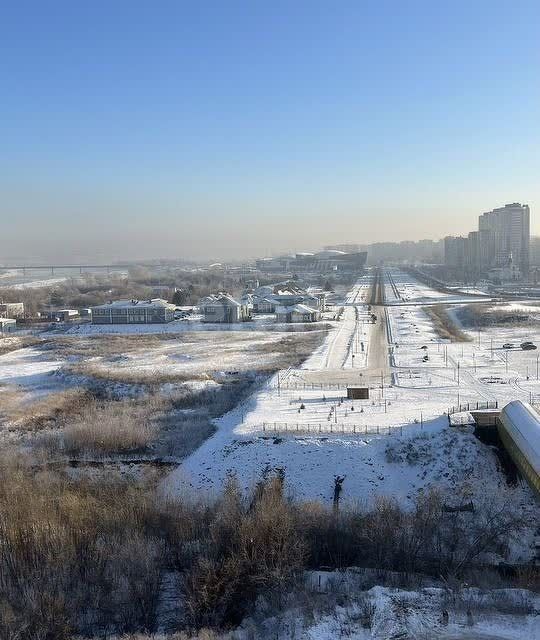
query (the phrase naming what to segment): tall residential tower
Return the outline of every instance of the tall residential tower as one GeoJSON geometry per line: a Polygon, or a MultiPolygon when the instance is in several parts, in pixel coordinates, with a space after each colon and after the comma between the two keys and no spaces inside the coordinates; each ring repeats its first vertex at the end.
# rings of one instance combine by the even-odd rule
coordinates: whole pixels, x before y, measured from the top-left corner
{"type": "Polygon", "coordinates": [[[507,267],[511,265],[518,267],[523,278],[527,278],[529,273],[530,221],[530,213],[529,206],[518,203],[512,203],[482,214],[479,218],[479,231],[481,235],[482,249],[482,254],[488,262],[487,267],[507,267]]]}

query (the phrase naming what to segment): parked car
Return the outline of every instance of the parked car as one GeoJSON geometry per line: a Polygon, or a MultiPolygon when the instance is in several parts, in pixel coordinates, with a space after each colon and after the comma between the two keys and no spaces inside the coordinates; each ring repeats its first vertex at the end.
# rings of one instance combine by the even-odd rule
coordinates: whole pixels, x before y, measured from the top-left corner
{"type": "Polygon", "coordinates": [[[535,344],[531,343],[524,343],[522,344],[521,345],[521,349],[524,350],[536,350],[537,348],[537,346],[535,344]]]}
{"type": "Polygon", "coordinates": [[[515,345],[512,343],[504,343],[502,346],[503,349],[510,349],[514,348],[515,345]]]}

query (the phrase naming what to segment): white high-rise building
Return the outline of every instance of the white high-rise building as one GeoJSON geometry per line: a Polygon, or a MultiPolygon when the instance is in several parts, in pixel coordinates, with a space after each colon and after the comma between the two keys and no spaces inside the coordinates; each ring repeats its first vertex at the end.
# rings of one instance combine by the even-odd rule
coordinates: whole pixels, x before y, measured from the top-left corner
{"type": "Polygon", "coordinates": [[[530,213],[529,206],[518,203],[512,203],[482,214],[479,218],[479,230],[481,234],[482,249],[481,253],[489,262],[484,266],[497,268],[514,266],[519,268],[523,278],[527,278],[529,272],[530,232],[530,213]]]}

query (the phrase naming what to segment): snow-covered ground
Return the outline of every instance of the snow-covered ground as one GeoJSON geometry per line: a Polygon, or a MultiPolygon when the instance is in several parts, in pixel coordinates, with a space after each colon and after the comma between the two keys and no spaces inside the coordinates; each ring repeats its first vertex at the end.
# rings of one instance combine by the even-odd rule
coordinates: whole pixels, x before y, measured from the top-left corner
{"type": "Polygon", "coordinates": [[[474,292],[475,295],[464,295],[461,290],[454,293],[443,292],[435,290],[428,285],[420,282],[408,273],[397,268],[385,269],[386,293],[386,298],[387,304],[401,304],[406,303],[411,304],[457,303],[461,302],[466,303],[476,298],[486,300],[490,298],[478,290],[474,292]],[[390,278],[392,278],[399,292],[399,298],[395,295],[395,291],[390,285],[390,278]]]}
{"type": "Polygon", "coordinates": [[[90,375],[110,376],[112,380],[121,380],[123,376],[151,380],[156,377],[177,375],[183,379],[196,379],[208,373],[233,372],[260,369],[263,359],[265,366],[271,367],[281,356],[279,342],[289,334],[277,332],[253,331],[232,332],[192,332],[183,334],[180,338],[164,339],[159,336],[142,336],[140,341],[135,335],[125,339],[119,336],[120,343],[105,342],[107,338],[93,337],[83,333],[78,337],[72,331],[68,332],[68,341],[65,343],[64,334],[48,334],[48,343],[13,350],[0,356],[0,384],[14,386],[22,390],[53,391],[70,384],[68,377],[59,374],[66,368],[80,367],[90,375]]]}
{"type": "Polygon", "coordinates": [[[540,601],[538,594],[521,589],[502,589],[484,590],[465,588],[455,595],[437,586],[424,587],[417,590],[396,589],[378,586],[364,591],[358,589],[358,582],[362,580],[362,571],[355,577],[355,569],[327,574],[312,573],[312,584],[324,593],[344,593],[346,602],[324,615],[316,615],[311,623],[299,622],[304,628],[279,636],[285,638],[301,637],[311,640],[329,640],[333,638],[346,637],[362,640],[401,638],[417,638],[449,640],[540,640],[540,628],[538,624],[540,601]],[[448,611],[448,622],[445,626],[442,621],[442,611],[448,611]],[[506,608],[508,612],[501,612],[498,608],[506,608]]]}
{"type": "Polygon", "coordinates": [[[468,331],[470,342],[450,342],[438,338],[431,320],[420,307],[391,307],[389,311],[392,330],[395,382],[401,388],[411,388],[435,391],[439,400],[445,399],[446,407],[467,403],[497,402],[501,405],[516,399],[536,403],[540,398],[540,359],[538,350],[523,351],[519,346],[523,341],[531,340],[538,344],[540,337],[538,327],[488,327],[478,331],[468,331]],[[502,349],[505,343],[512,343],[516,346],[511,349],[502,349]]]}
{"type": "MultiPolygon", "coordinates": [[[[34,347],[27,347],[0,356],[0,384],[16,385],[27,390],[42,390],[45,388],[50,388],[56,384],[50,376],[50,374],[57,370],[65,362],[53,355],[42,352],[34,347]]],[[[1,400],[1,388],[0,390],[0,402],[1,400]]]]}
{"type": "MultiPolygon", "coordinates": [[[[472,494],[502,491],[506,483],[493,451],[475,438],[470,429],[460,430],[448,427],[446,412],[452,405],[498,399],[502,402],[527,395],[527,388],[519,375],[520,359],[531,358],[530,352],[515,352],[515,372],[509,365],[508,382],[499,394],[493,391],[494,384],[486,378],[499,375],[505,366],[496,350],[491,357],[491,341],[481,337],[479,342],[444,344],[438,339],[430,318],[417,305],[403,304],[389,308],[390,341],[395,359],[392,378],[374,379],[367,357],[353,369],[343,347],[338,358],[332,354],[337,342],[342,345],[354,343],[354,333],[357,329],[354,313],[359,297],[358,292],[369,286],[365,277],[347,296],[348,310],[322,346],[298,370],[282,372],[239,407],[217,420],[218,431],[170,476],[167,487],[175,492],[204,488],[211,493],[219,491],[227,474],[234,471],[244,489],[253,486],[266,467],[282,468],[296,496],[305,499],[331,500],[334,475],[345,475],[343,498],[368,500],[379,494],[395,496],[404,504],[410,504],[416,494],[432,486],[455,489],[467,481],[472,494]],[[330,359],[336,368],[340,363],[349,383],[370,384],[370,400],[344,400],[346,384],[325,387],[312,382],[315,374],[321,379],[336,380],[336,372],[327,366],[330,359]],[[393,451],[400,451],[405,447],[414,451],[412,461],[393,457],[393,451]],[[423,360],[426,345],[429,360],[423,360]],[[461,365],[457,384],[457,362],[461,365]]],[[[448,299],[447,295],[434,292],[407,277],[405,292],[416,300],[448,299]]],[[[515,501],[534,504],[529,487],[521,486],[515,489],[515,501]]],[[[380,323],[383,318],[382,310],[378,309],[380,323]]],[[[359,313],[366,313],[361,304],[359,313]]]]}

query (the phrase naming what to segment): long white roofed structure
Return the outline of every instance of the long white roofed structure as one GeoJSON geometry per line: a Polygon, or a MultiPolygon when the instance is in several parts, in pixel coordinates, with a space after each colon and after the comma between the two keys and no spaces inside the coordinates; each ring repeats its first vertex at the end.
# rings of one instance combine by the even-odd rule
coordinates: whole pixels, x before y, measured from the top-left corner
{"type": "Polygon", "coordinates": [[[498,428],[499,434],[505,447],[518,468],[540,498],[540,415],[530,404],[520,401],[512,401],[503,408],[499,417],[498,428]]]}

